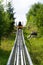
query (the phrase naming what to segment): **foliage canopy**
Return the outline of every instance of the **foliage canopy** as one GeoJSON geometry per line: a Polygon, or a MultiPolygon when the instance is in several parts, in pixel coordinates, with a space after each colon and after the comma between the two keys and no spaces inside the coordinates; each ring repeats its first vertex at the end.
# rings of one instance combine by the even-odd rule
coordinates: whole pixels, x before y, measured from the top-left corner
{"type": "Polygon", "coordinates": [[[30,9],[26,15],[27,21],[27,26],[30,22],[31,23],[35,24],[40,31],[42,35],[43,27],[43,4],[39,3],[36,4],[34,4],[30,9]]]}

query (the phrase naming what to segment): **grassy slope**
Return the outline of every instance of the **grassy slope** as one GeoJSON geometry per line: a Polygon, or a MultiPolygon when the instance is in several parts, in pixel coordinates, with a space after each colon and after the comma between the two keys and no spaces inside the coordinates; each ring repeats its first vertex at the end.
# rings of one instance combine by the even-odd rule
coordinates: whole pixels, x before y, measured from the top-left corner
{"type": "MultiPolygon", "coordinates": [[[[40,38],[31,38],[31,39],[27,39],[27,36],[30,34],[30,32],[32,31],[32,29],[31,30],[26,29],[26,28],[24,29],[24,37],[25,37],[25,41],[28,49],[31,55],[31,58],[32,58],[34,65],[43,65],[43,37],[40,38]]],[[[34,28],[33,29],[34,29],[34,28]]]]}
{"type": "Polygon", "coordinates": [[[6,65],[7,62],[12,48],[14,44],[15,34],[11,34],[8,38],[2,38],[1,42],[0,51],[0,65],[6,65]]]}

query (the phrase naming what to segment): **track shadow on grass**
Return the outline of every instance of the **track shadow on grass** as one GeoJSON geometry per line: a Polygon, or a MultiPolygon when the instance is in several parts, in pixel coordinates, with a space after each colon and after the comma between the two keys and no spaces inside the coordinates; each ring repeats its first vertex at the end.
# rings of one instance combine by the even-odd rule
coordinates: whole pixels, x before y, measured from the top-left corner
{"type": "Polygon", "coordinates": [[[8,60],[9,54],[10,56],[10,51],[5,51],[2,49],[0,49],[0,65],[6,65],[6,64],[8,60]]]}

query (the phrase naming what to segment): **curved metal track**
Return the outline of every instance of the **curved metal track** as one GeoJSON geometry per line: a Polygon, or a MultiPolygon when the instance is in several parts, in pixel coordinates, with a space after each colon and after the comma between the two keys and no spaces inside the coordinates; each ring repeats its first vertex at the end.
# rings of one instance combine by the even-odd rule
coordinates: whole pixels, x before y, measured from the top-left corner
{"type": "Polygon", "coordinates": [[[10,56],[8,60],[7,65],[33,65],[30,55],[28,52],[27,48],[25,44],[24,35],[23,37],[23,32],[20,28],[18,31],[17,29],[16,39],[15,40],[14,47],[12,49],[10,56]]]}

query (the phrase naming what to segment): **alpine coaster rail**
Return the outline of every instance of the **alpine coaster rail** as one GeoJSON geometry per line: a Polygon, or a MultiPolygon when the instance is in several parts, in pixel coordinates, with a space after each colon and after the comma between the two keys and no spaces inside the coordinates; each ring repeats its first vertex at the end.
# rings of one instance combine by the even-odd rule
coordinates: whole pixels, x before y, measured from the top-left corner
{"type": "Polygon", "coordinates": [[[23,32],[20,28],[18,31],[17,29],[17,32],[15,42],[11,52],[8,60],[7,65],[33,65],[30,55],[25,44],[25,42],[23,32]]]}

